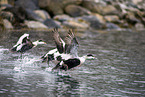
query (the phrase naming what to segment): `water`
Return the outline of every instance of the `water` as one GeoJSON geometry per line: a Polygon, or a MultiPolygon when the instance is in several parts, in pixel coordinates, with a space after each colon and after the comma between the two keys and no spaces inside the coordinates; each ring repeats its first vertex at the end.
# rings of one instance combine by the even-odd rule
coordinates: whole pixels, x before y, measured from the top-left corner
{"type": "Polygon", "coordinates": [[[70,97],[68,96],[77,97],[90,97],[101,96],[106,97],[116,96],[120,97],[141,96],[145,96],[145,53],[144,55],[145,49],[145,35],[144,31],[135,31],[130,30],[126,31],[112,31],[108,32],[102,31],[98,33],[98,31],[94,32],[90,31],[76,33],[80,45],[79,50],[79,55],[81,56],[90,53],[94,54],[97,59],[93,60],[87,60],[83,65],[72,70],[67,71],[58,71],[52,72],[51,69],[54,65],[53,63],[50,67],[45,63],[41,63],[40,58],[45,53],[49,50],[56,47],[53,40],[51,32],[21,31],[23,32],[1,32],[0,37],[0,96],[3,97],[58,97],[56,96],[65,97],[70,97]],[[38,39],[42,39],[49,44],[40,46],[39,46],[25,53],[21,59],[20,54],[16,53],[10,53],[9,50],[17,41],[17,40],[22,34],[27,32],[30,34],[30,38],[33,42],[38,39]]]}

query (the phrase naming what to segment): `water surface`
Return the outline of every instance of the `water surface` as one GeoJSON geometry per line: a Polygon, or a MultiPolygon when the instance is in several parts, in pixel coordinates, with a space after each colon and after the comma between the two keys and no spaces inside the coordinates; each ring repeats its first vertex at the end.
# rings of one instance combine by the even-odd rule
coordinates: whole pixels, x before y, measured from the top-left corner
{"type": "Polygon", "coordinates": [[[51,32],[24,31],[17,32],[11,31],[1,32],[0,37],[0,96],[5,97],[29,97],[27,96],[34,97],[54,97],[58,96],[62,97],[65,96],[67,97],[72,96],[79,97],[112,96],[119,96],[123,97],[136,96],[144,96],[145,94],[145,53],[144,55],[145,49],[145,35],[144,31],[136,31],[128,30],[126,31],[110,31],[103,33],[99,33],[98,31],[92,32],[93,31],[80,32],[76,33],[80,45],[79,50],[79,54],[80,56],[91,53],[98,59],[94,60],[87,60],[83,65],[72,70],[67,71],[58,71],[52,72],[51,69],[54,65],[48,66],[47,63],[42,63],[39,59],[41,56],[51,49],[55,47],[51,32]],[[24,54],[22,58],[21,58],[19,53],[10,53],[9,50],[16,43],[18,39],[23,33],[30,33],[30,38],[33,42],[38,39],[41,39],[47,42],[47,45],[38,46],[32,50],[30,50],[24,54]]]}

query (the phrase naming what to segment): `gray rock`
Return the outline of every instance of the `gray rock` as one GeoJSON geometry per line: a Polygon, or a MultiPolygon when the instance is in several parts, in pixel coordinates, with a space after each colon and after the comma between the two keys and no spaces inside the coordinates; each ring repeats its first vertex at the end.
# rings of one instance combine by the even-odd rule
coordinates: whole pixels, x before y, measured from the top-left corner
{"type": "Polygon", "coordinates": [[[41,17],[32,10],[28,9],[24,9],[25,11],[26,19],[30,20],[34,20],[42,22],[44,21],[41,17]]]}
{"type": "Polygon", "coordinates": [[[47,29],[48,27],[42,23],[37,21],[29,21],[25,20],[24,24],[29,28],[40,29],[47,29]]]}
{"type": "Polygon", "coordinates": [[[86,15],[88,15],[92,13],[88,10],[80,6],[76,5],[67,5],[69,6],[65,7],[65,12],[71,16],[74,17],[86,15]]]}
{"type": "Polygon", "coordinates": [[[81,4],[82,0],[38,0],[39,2],[39,7],[47,10],[48,12],[53,14],[54,15],[64,14],[64,10],[63,10],[67,5],[72,4],[77,4],[75,5],[81,4]]]}
{"type": "Polygon", "coordinates": [[[139,30],[141,30],[145,29],[145,26],[141,23],[137,23],[136,25],[135,23],[135,28],[139,30]]]}
{"type": "Polygon", "coordinates": [[[96,3],[95,0],[89,0],[91,1],[87,0],[83,0],[82,5],[83,7],[88,9],[93,12],[99,12],[97,11],[98,9],[98,5],[102,3],[96,3]]]}
{"type": "Polygon", "coordinates": [[[0,4],[0,11],[1,11],[7,8],[12,8],[13,6],[9,4],[0,4]]]}
{"type": "Polygon", "coordinates": [[[113,29],[120,30],[121,28],[115,24],[113,23],[107,23],[106,25],[107,29],[111,29],[109,30],[113,29]]]}
{"type": "Polygon", "coordinates": [[[139,22],[141,21],[135,17],[134,13],[130,12],[129,12],[125,14],[124,17],[124,18],[129,24],[134,25],[139,22]]]}
{"type": "Polygon", "coordinates": [[[91,16],[86,16],[78,17],[81,19],[85,21],[89,24],[91,28],[96,29],[100,29],[104,27],[104,24],[103,24],[99,21],[97,17],[90,15],[91,16]]]}
{"type": "Polygon", "coordinates": [[[40,8],[37,6],[38,4],[37,5],[38,1],[36,0],[18,0],[16,1],[15,2],[15,6],[24,8],[25,10],[26,8],[28,9],[35,10],[40,8]]]}
{"type": "Polygon", "coordinates": [[[49,19],[51,18],[49,14],[44,10],[34,10],[35,15],[36,14],[44,20],[49,19]]]}
{"type": "Polygon", "coordinates": [[[59,26],[53,19],[46,19],[43,23],[49,28],[60,28],[60,24],[59,26]]]}
{"type": "Polygon", "coordinates": [[[64,27],[76,29],[85,29],[89,28],[89,24],[77,21],[73,21],[69,20],[71,21],[67,20],[69,21],[65,21],[62,23],[64,27]]]}
{"type": "Polygon", "coordinates": [[[69,20],[73,20],[75,19],[69,16],[70,15],[63,14],[61,15],[57,15],[53,17],[53,19],[58,21],[63,22],[69,20]]]}
{"type": "Polygon", "coordinates": [[[133,3],[136,4],[143,2],[143,0],[132,0],[133,3]]]}
{"type": "Polygon", "coordinates": [[[14,22],[14,15],[10,12],[2,11],[1,10],[0,15],[3,19],[6,19],[11,22],[14,22]]]}
{"type": "Polygon", "coordinates": [[[98,19],[100,23],[105,24],[106,23],[106,19],[105,21],[104,16],[97,13],[92,13],[92,16],[94,16],[98,19]]]}
{"type": "Polygon", "coordinates": [[[84,0],[82,4],[83,7],[89,9],[90,11],[98,13],[102,15],[113,15],[118,14],[118,10],[112,5],[108,5],[101,3],[96,3],[96,2],[92,0],[93,1],[84,0]]]}
{"type": "Polygon", "coordinates": [[[6,19],[3,19],[3,24],[5,29],[13,29],[13,27],[11,23],[6,19]]]}
{"type": "Polygon", "coordinates": [[[118,16],[116,15],[106,15],[108,16],[104,16],[104,19],[108,22],[115,22],[113,23],[118,22],[120,21],[118,16]]]}

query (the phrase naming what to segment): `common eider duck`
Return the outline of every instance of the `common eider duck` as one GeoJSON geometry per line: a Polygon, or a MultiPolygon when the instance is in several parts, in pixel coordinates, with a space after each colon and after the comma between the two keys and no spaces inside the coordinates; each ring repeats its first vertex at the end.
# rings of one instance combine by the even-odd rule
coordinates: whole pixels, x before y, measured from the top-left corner
{"type": "Polygon", "coordinates": [[[22,35],[17,42],[16,45],[15,45],[9,50],[12,52],[18,52],[23,53],[30,49],[31,49],[35,47],[40,44],[47,44],[41,40],[39,40],[32,42],[31,41],[29,38],[29,34],[26,34],[26,33],[22,35]]]}
{"type": "Polygon", "coordinates": [[[84,63],[86,59],[95,59],[95,57],[91,54],[85,55],[81,57],[78,56],[78,47],[79,45],[77,40],[73,32],[71,31],[73,30],[69,30],[68,36],[65,38],[65,42],[63,41],[59,35],[60,34],[56,31],[54,31],[54,38],[57,49],[60,54],[59,56],[60,58],[59,63],[51,70],[57,69],[61,69],[66,71],[67,70],[71,69],[84,63]]]}
{"type": "Polygon", "coordinates": [[[61,45],[57,45],[59,46],[59,47],[51,50],[47,53],[45,54],[41,57],[42,61],[43,62],[47,62],[49,65],[49,61],[61,61],[63,59],[68,59],[72,57],[73,56],[67,53],[66,55],[66,51],[65,53],[62,49],[66,47],[67,45],[60,36],[59,37],[58,31],[59,30],[55,29],[51,32],[56,33],[54,35],[54,39],[55,37],[57,41],[59,41],[61,45]],[[60,47],[62,45],[64,47],[60,47]],[[59,52],[58,50],[59,48],[59,52]],[[60,40],[57,40],[58,39],[60,40]]]}

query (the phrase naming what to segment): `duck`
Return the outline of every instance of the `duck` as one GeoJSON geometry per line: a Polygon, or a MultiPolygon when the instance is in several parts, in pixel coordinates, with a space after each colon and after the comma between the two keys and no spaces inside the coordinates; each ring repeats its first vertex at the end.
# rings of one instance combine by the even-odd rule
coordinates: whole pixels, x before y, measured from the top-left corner
{"type": "Polygon", "coordinates": [[[29,34],[25,33],[19,38],[19,39],[15,45],[9,50],[12,52],[18,52],[23,53],[35,47],[40,44],[46,44],[44,41],[40,40],[39,40],[32,42],[29,38],[29,34]]]}
{"type": "Polygon", "coordinates": [[[41,57],[42,61],[42,63],[45,62],[49,63],[48,64],[48,66],[50,61],[51,61],[55,62],[53,61],[61,61],[63,59],[67,59],[73,57],[69,54],[65,54],[67,53],[63,51],[65,50],[61,50],[67,46],[67,45],[64,41],[59,35],[58,33],[58,29],[53,29],[52,33],[55,33],[53,37],[59,39],[60,44],[62,44],[63,48],[62,46],[61,48],[59,44],[58,46],[60,47],[57,48],[55,48],[49,51],[41,57]]]}
{"type": "Polygon", "coordinates": [[[57,51],[60,53],[58,54],[60,58],[59,57],[59,61],[54,68],[51,69],[53,70],[58,69],[67,71],[68,70],[69,70],[75,67],[79,66],[84,63],[87,59],[95,59],[95,58],[92,54],[88,54],[81,57],[78,56],[78,50],[79,44],[75,36],[73,31],[71,30],[69,30],[68,35],[65,39],[65,43],[62,39],[57,31],[54,31],[54,40],[56,45],[57,51]]]}

